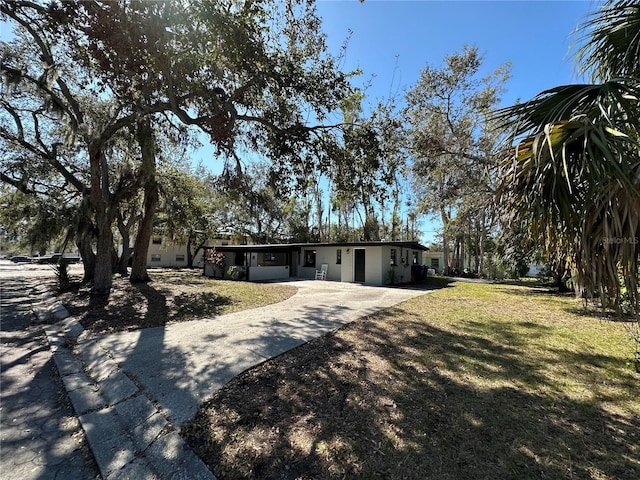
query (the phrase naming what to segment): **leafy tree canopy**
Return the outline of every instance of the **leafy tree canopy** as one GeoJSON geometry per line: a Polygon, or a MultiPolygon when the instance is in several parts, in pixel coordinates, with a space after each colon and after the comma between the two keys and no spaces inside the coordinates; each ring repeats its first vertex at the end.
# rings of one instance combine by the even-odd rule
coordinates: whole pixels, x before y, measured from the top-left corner
{"type": "Polygon", "coordinates": [[[350,94],[349,75],[340,71],[333,56],[329,56],[312,1],[210,1],[194,2],[175,0],[152,2],[130,0],[71,2],[4,1],[0,2],[0,18],[16,26],[17,39],[1,45],[1,73],[4,80],[0,137],[3,148],[16,154],[2,166],[2,180],[26,191],[25,177],[42,178],[44,172],[55,171],[59,182],[89,199],[96,238],[96,290],[107,291],[111,283],[112,231],[120,202],[128,202],[141,188],[145,188],[145,227],[138,235],[147,234],[156,201],[155,152],[158,139],[181,125],[205,131],[220,157],[239,161],[239,151],[255,151],[279,165],[298,165],[304,145],[317,145],[336,125],[326,124],[332,111],[339,107],[343,98],[350,94]],[[113,168],[113,142],[127,131],[139,146],[134,168],[121,175],[113,168]],[[27,173],[23,160],[27,155],[37,160],[27,173]],[[62,155],[62,147],[75,149],[71,161],[62,155]]]}

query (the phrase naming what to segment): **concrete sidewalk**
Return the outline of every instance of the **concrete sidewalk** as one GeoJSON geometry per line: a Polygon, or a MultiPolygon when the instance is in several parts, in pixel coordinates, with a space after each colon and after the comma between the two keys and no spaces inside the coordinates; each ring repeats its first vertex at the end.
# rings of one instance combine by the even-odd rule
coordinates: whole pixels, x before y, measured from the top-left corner
{"type": "Polygon", "coordinates": [[[54,361],[104,480],[145,480],[172,479],[216,480],[213,475],[204,464],[185,443],[168,420],[141,390],[94,340],[86,336],[81,325],[71,317],[45,328],[54,361]]]}
{"type": "Polygon", "coordinates": [[[241,312],[160,327],[93,337],[86,335],[76,321],[70,318],[46,329],[55,361],[105,480],[170,478],[213,479],[213,475],[179,437],[179,428],[196,413],[200,405],[235,376],[247,369],[365,315],[425,293],[422,289],[376,287],[325,281],[296,281],[298,292],[284,302],[241,312]]]}

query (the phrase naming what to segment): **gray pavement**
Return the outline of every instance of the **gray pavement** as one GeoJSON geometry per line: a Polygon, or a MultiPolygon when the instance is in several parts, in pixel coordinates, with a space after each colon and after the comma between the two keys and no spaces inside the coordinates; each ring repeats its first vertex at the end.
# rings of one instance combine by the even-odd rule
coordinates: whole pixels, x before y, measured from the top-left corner
{"type": "Polygon", "coordinates": [[[242,371],[335,329],[360,317],[424,293],[421,289],[375,287],[356,284],[305,280],[294,282],[299,291],[286,301],[256,309],[160,327],[100,336],[89,336],[73,317],[65,318],[66,310],[40,293],[32,299],[39,321],[50,323],[44,327],[50,348],[37,328],[29,329],[29,345],[20,350],[20,335],[30,314],[16,302],[15,323],[3,323],[2,388],[2,441],[0,478],[41,479],[49,478],[82,479],[99,478],[97,468],[104,479],[216,479],[179,436],[179,428],[195,415],[201,403],[242,371]],[[73,417],[68,403],[42,408],[46,403],[40,396],[67,398],[59,382],[58,372],[77,417],[73,417]],[[34,375],[27,374],[35,369],[48,379],[48,389],[39,386],[34,375]],[[85,435],[96,462],[91,459],[84,447],[85,435]],[[30,364],[26,357],[32,357],[39,367],[30,364]],[[18,464],[22,469],[19,475],[13,475],[18,464]]]}
{"type": "MultiPolygon", "coordinates": [[[[28,294],[34,291],[34,281],[17,276],[4,276],[0,282],[0,479],[40,480],[67,479],[91,479],[100,478],[98,468],[87,445],[84,433],[71,405],[52,359],[52,355],[41,327],[33,314],[28,294]]],[[[36,302],[42,301],[34,296],[36,302]]],[[[42,310],[50,310],[48,306],[42,310]]]]}
{"type": "Polygon", "coordinates": [[[148,397],[158,404],[162,412],[178,428],[194,416],[200,404],[242,371],[335,329],[360,317],[418,295],[424,294],[425,290],[366,286],[357,284],[323,281],[304,280],[290,283],[299,289],[295,295],[283,302],[255,309],[220,316],[136,331],[116,333],[95,338],[96,343],[109,354],[129,377],[135,379],[148,397]]]}
{"type": "Polygon", "coordinates": [[[104,480],[139,480],[172,479],[206,480],[215,478],[201,460],[192,452],[169,421],[131,379],[93,339],[85,335],[82,327],[74,318],[70,317],[45,328],[54,360],[104,480]]]}

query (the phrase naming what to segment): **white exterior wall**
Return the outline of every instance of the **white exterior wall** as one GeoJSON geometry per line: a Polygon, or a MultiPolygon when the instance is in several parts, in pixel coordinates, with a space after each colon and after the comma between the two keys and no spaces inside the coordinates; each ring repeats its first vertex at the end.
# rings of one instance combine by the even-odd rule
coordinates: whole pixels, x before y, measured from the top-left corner
{"type": "MultiPolygon", "coordinates": [[[[315,247],[301,248],[299,263],[297,267],[298,277],[311,279],[315,278],[315,273],[323,263],[328,264],[327,280],[334,281],[353,282],[355,275],[355,260],[354,249],[360,249],[365,250],[365,283],[372,285],[383,285],[388,283],[388,277],[390,254],[390,248],[381,246],[326,246],[315,247]],[[316,250],[316,267],[304,267],[304,250],[316,250]],[[342,250],[341,264],[336,264],[338,247],[342,250]]],[[[397,273],[402,268],[402,273],[397,274],[403,276],[403,282],[409,282],[411,269],[410,265],[403,267],[396,267],[397,273]]],[[[406,249],[402,251],[406,254],[406,249]]]]}
{"type": "MultiPolygon", "coordinates": [[[[385,282],[384,277],[387,271],[383,269],[383,248],[378,246],[368,246],[364,247],[365,253],[365,284],[378,285],[383,285],[385,282]]],[[[355,270],[355,261],[354,263],[354,272],[355,270]]]]}
{"type": "Polygon", "coordinates": [[[534,263],[536,264],[529,264],[528,267],[528,271],[527,276],[531,277],[535,277],[545,272],[547,268],[546,265],[538,263],[534,263]]]}
{"type": "Polygon", "coordinates": [[[423,252],[419,250],[415,250],[397,246],[382,246],[383,253],[381,266],[382,268],[382,279],[384,284],[390,284],[391,256],[391,250],[396,249],[396,265],[392,268],[395,272],[395,283],[407,283],[411,281],[412,268],[413,264],[414,254],[417,259],[416,265],[423,265],[423,252]]]}
{"type": "Polygon", "coordinates": [[[353,247],[342,247],[342,261],[341,265],[339,265],[341,273],[341,281],[346,282],[354,282],[354,260],[353,247]]]}
{"type": "MultiPolygon", "coordinates": [[[[165,240],[160,244],[153,243],[153,237],[149,244],[147,255],[147,267],[186,267],[187,263],[187,249],[186,245],[179,245],[171,244],[165,240]],[[184,255],[184,261],[175,260],[177,255],[184,255]],[[154,255],[160,255],[160,260],[154,260],[154,255]]],[[[203,267],[203,248],[196,255],[193,262],[193,267],[203,267]]],[[[205,244],[210,245],[227,245],[230,240],[213,238],[215,239],[208,239],[205,244]]]]}
{"type": "Polygon", "coordinates": [[[311,246],[308,248],[302,247],[299,255],[294,253],[294,261],[297,262],[297,276],[303,278],[314,279],[316,271],[320,269],[322,264],[326,263],[328,267],[326,279],[332,281],[344,281],[342,271],[342,267],[345,261],[345,248],[342,246],[342,264],[336,264],[338,247],[311,246]],[[314,267],[304,267],[304,256],[305,250],[315,250],[316,254],[316,263],[314,267]]]}
{"type": "MultiPolygon", "coordinates": [[[[147,255],[147,267],[185,267],[187,264],[187,253],[186,246],[171,245],[165,244],[158,244],[150,243],[147,255]],[[176,259],[178,255],[183,255],[183,260],[181,261],[176,259]]],[[[203,253],[202,248],[196,256],[193,263],[194,266],[198,266],[199,263],[202,258],[203,253]]]]}
{"type": "Polygon", "coordinates": [[[249,268],[249,281],[253,281],[272,280],[289,278],[289,266],[255,266],[249,268]]]}
{"type": "MultiPolygon", "coordinates": [[[[332,281],[342,281],[342,264],[336,264],[338,247],[321,247],[316,249],[316,267],[313,271],[313,278],[315,278],[315,270],[320,270],[322,264],[328,264],[328,269],[326,279],[332,281]]],[[[342,248],[343,252],[342,254],[344,257],[344,248],[342,248]]]]}
{"type": "Polygon", "coordinates": [[[424,265],[428,268],[432,268],[431,265],[431,258],[437,258],[439,265],[437,269],[436,268],[437,273],[442,273],[444,270],[444,256],[443,252],[423,252],[423,261],[424,265]]]}

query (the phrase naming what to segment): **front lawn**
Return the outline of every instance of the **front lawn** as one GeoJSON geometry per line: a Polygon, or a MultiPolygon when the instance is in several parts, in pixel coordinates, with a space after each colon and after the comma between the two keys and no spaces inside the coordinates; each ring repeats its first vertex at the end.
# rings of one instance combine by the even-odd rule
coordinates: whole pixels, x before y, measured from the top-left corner
{"type": "Polygon", "coordinates": [[[623,323],[603,319],[582,310],[575,299],[528,286],[454,283],[357,322],[242,373],[202,406],[195,419],[183,428],[182,434],[220,480],[235,479],[501,479],[548,478],[640,479],[640,376],[631,367],[632,346],[623,323]]]}
{"type": "Polygon", "coordinates": [[[263,284],[212,279],[203,276],[200,270],[178,270],[165,269],[148,271],[152,280],[148,283],[131,284],[128,278],[114,277],[112,289],[108,297],[95,297],[90,294],[90,285],[83,285],[72,291],[61,294],[58,298],[65,306],[71,315],[77,318],[85,329],[97,333],[109,333],[117,331],[154,327],[166,324],[219,315],[280,302],[294,295],[297,290],[294,285],[263,284]]]}

